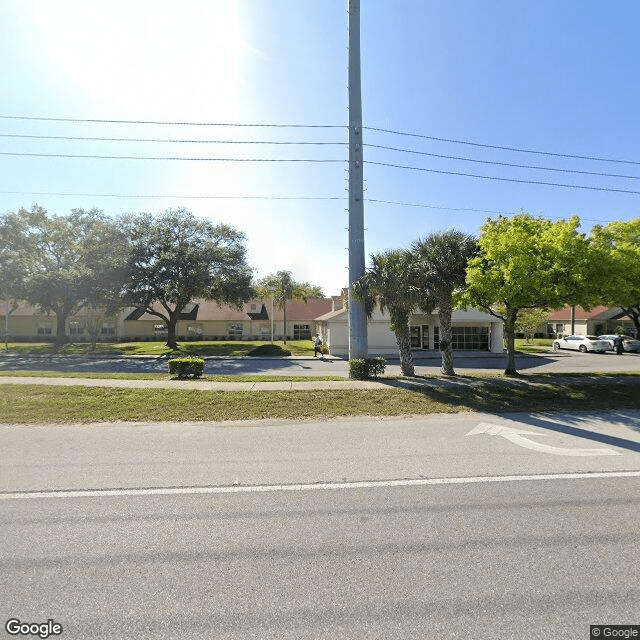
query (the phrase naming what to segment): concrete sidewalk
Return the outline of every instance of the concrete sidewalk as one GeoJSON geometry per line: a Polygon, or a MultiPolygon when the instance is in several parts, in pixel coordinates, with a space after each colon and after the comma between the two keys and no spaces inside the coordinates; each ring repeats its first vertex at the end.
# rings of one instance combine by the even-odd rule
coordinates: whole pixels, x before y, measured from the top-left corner
{"type": "MultiPolygon", "coordinates": [[[[535,379],[535,373],[531,380],[525,375],[517,378],[497,377],[472,377],[459,374],[455,377],[409,378],[383,378],[364,380],[352,380],[348,379],[332,381],[315,380],[305,381],[237,382],[208,381],[204,379],[170,380],[65,377],[25,376],[0,376],[0,384],[64,386],[77,386],[92,387],[219,391],[242,391],[246,392],[267,391],[351,390],[358,389],[382,390],[387,389],[420,389],[446,386],[451,387],[465,387],[490,384],[497,386],[510,387],[534,386],[550,383],[548,379],[535,379]]],[[[577,377],[568,373],[555,378],[555,382],[566,381],[580,381],[582,385],[597,384],[601,377],[577,377]]],[[[640,380],[634,376],[620,378],[619,383],[638,387],[640,380]]]]}
{"type": "Polygon", "coordinates": [[[333,390],[408,388],[420,388],[444,383],[459,384],[456,378],[450,379],[439,378],[427,379],[385,379],[324,381],[320,380],[302,381],[244,382],[222,382],[192,379],[182,380],[118,379],[99,378],[26,376],[0,376],[0,384],[33,384],[53,386],[75,386],[121,388],[143,388],[185,390],[230,391],[258,391],[333,390]]]}

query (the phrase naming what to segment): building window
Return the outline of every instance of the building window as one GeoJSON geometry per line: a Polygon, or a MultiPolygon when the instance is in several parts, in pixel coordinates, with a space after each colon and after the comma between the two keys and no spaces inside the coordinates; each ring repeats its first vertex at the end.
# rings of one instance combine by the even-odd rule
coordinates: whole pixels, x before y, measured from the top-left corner
{"type": "Polygon", "coordinates": [[[187,326],[187,336],[195,338],[201,338],[203,335],[203,330],[202,325],[192,324],[187,326]]]}
{"type": "Polygon", "coordinates": [[[434,348],[435,350],[439,350],[439,326],[435,326],[434,329],[434,348]]]}
{"type": "Polygon", "coordinates": [[[154,333],[157,334],[165,334],[168,332],[166,324],[155,324],[154,327],[154,333]]]}
{"type": "Polygon", "coordinates": [[[488,327],[452,327],[452,348],[459,350],[489,350],[489,331],[488,327]]]}
{"type": "Polygon", "coordinates": [[[51,325],[49,325],[41,324],[40,326],[39,324],[37,331],[37,335],[47,336],[52,334],[52,330],[51,325]]]}
{"type": "Polygon", "coordinates": [[[420,333],[420,326],[410,326],[410,343],[412,348],[421,348],[420,333]]]}
{"type": "Polygon", "coordinates": [[[243,335],[243,323],[233,323],[229,325],[228,335],[230,340],[241,340],[243,335]]]}
{"type": "Polygon", "coordinates": [[[309,324],[294,324],[294,334],[293,339],[298,340],[311,339],[311,330],[309,324]]]}
{"type": "Polygon", "coordinates": [[[104,336],[114,336],[115,334],[115,325],[112,323],[103,323],[102,327],[101,328],[101,335],[104,336]]]}
{"type": "Polygon", "coordinates": [[[84,330],[80,323],[78,322],[70,322],[69,327],[69,331],[71,336],[78,336],[83,334],[84,330]]]}

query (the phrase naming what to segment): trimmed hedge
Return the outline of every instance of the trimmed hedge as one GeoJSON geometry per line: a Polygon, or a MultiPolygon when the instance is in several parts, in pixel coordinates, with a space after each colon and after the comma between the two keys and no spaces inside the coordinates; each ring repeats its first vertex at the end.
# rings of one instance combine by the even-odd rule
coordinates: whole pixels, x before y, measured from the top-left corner
{"type": "Polygon", "coordinates": [[[352,379],[358,379],[363,380],[372,377],[376,377],[380,374],[384,373],[386,366],[386,360],[382,357],[376,357],[378,358],[364,359],[353,359],[349,361],[349,377],[352,379]]]}
{"type": "Polygon", "coordinates": [[[280,356],[291,356],[291,351],[280,346],[275,344],[263,344],[247,352],[247,356],[261,357],[280,356]]]}
{"type": "Polygon", "coordinates": [[[203,376],[204,363],[204,359],[196,357],[183,357],[181,358],[174,358],[168,361],[169,374],[180,379],[191,377],[197,378],[203,376]]]}

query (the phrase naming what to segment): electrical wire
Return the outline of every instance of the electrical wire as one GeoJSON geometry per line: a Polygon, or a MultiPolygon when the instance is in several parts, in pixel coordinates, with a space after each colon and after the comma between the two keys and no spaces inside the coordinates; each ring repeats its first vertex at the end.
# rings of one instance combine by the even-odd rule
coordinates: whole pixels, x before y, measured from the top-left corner
{"type": "Polygon", "coordinates": [[[219,144],[253,144],[276,145],[304,145],[347,146],[349,142],[321,142],[299,141],[257,141],[227,140],[210,140],[176,139],[138,138],[87,137],[75,136],[58,136],[36,135],[8,134],[0,134],[0,137],[10,138],[64,140],[124,142],[180,143],[219,144]]]}
{"type": "Polygon", "coordinates": [[[314,163],[346,163],[348,160],[334,159],[281,159],[267,158],[263,159],[257,158],[209,158],[187,157],[161,157],[139,156],[122,156],[100,155],[64,154],[27,153],[19,152],[0,152],[0,155],[9,156],[41,157],[64,158],[99,159],[136,160],[184,161],[215,162],[266,162],[275,163],[296,162],[303,163],[307,162],[314,163]]]}
{"type": "Polygon", "coordinates": [[[35,192],[13,191],[0,191],[0,194],[25,195],[63,196],[82,197],[126,198],[147,199],[161,198],[180,199],[209,199],[232,200],[340,200],[346,200],[347,196],[251,196],[247,195],[239,196],[220,196],[202,195],[198,196],[188,195],[154,194],[156,195],[124,194],[105,194],[54,192],[35,192]]]}
{"type": "MultiPolygon", "coordinates": [[[[92,141],[152,143],[214,144],[283,145],[295,146],[299,145],[320,146],[347,146],[348,142],[320,142],[298,141],[281,141],[205,140],[181,139],[131,138],[97,137],[66,136],[26,135],[20,134],[0,134],[0,137],[9,138],[32,139],[92,141]]],[[[445,159],[517,168],[577,174],[639,180],[640,176],[627,175],[550,167],[544,167],[478,159],[419,151],[415,150],[365,143],[363,147],[399,152],[445,159]]]]}
{"type": "Polygon", "coordinates": [[[381,128],[363,126],[363,130],[367,130],[417,138],[425,139],[442,142],[467,145],[484,148],[525,153],[594,161],[640,165],[640,161],[635,161],[620,159],[606,158],[594,156],[587,156],[519,148],[480,143],[469,141],[445,138],[392,130],[381,128]]]}
{"type": "Polygon", "coordinates": [[[181,126],[233,127],[298,128],[314,128],[344,129],[349,128],[345,125],[320,125],[286,124],[248,123],[224,123],[202,122],[174,121],[156,121],[134,120],[98,119],[64,118],[4,115],[0,115],[0,119],[28,120],[29,121],[47,121],[62,122],[85,123],[128,124],[162,125],[181,126]]]}
{"type": "Polygon", "coordinates": [[[504,162],[483,160],[457,156],[453,156],[412,150],[373,144],[363,144],[363,147],[368,147],[380,149],[426,156],[438,158],[485,164],[495,165],[508,167],[567,173],[589,175],[603,177],[610,177],[639,180],[640,176],[627,175],[597,172],[549,167],[543,167],[532,165],[523,165],[504,162]]]}
{"type": "Polygon", "coordinates": [[[548,182],[544,181],[538,181],[482,175],[432,169],[385,163],[370,161],[365,161],[365,164],[387,167],[441,174],[448,175],[453,175],[498,181],[526,184],[551,186],[568,188],[620,193],[635,194],[640,195],[640,191],[611,188],[548,182]]]}
{"type": "MultiPolygon", "coordinates": [[[[348,196],[257,196],[253,195],[231,196],[215,196],[205,195],[195,196],[191,195],[149,194],[145,195],[133,194],[110,194],[50,192],[0,191],[0,194],[23,195],[63,196],[76,197],[89,197],[151,199],[188,199],[221,200],[296,201],[346,201],[348,196]]],[[[496,215],[517,215],[517,212],[448,207],[423,203],[411,203],[370,198],[365,198],[364,202],[416,208],[422,208],[463,213],[480,213],[496,215]]],[[[612,222],[614,220],[595,219],[579,217],[583,221],[602,223],[612,222]]],[[[560,220],[563,216],[551,216],[560,220]]]]}

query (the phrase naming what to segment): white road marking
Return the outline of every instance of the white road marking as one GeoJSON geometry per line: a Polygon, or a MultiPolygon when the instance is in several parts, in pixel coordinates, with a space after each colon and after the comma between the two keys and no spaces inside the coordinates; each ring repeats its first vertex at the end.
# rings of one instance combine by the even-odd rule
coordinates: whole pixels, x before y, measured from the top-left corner
{"type": "Polygon", "coordinates": [[[107,497],[116,496],[180,495],[281,492],[292,491],[315,491],[322,490],[400,487],[507,482],[526,481],[640,477],[640,471],[615,471],[611,472],[592,472],[495,476],[478,476],[445,478],[342,482],[330,483],[230,486],[211,486],[151,488],[38,491],[12,492],[0,493],[0,500],[59,498],[107,497]]]}
{"type": "Polygon", "coordinates": [[[620,453],[608,448],[593,448],[571,449],[553,446],[533,441],[523,435],[547,436],[547,434],[520,429],[489,423],[480,423],[476,427],[466,434],[467,436],[483,434],[502,436],[514,444],[541,452],[555,455],[574,456],[591,456],[614,455],[621,455],[620,453]]]}

